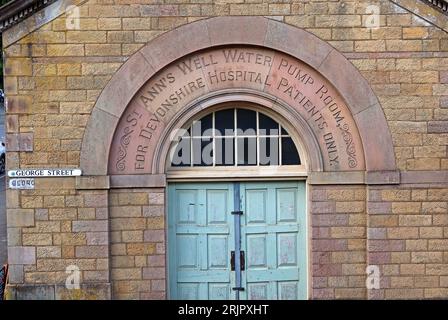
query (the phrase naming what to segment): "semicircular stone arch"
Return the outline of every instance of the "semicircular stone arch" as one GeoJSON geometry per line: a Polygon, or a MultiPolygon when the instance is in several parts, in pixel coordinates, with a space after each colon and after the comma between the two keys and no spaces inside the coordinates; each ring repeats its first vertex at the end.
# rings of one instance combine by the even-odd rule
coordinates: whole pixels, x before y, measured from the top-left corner
{"type": "Polygon", "coordinates": [[[391,136],[380,104],[367,82],[353,65],[335,49],[315,36],[305,31],[280,22],[260,17],[218,17],[199,21],[179,27],[154,39],[135,54],[122,66],[110,81],[96,102],[84,136],[81,153],[81,167],[85,175],[149,174],[161,172],[159,151],[165,149],[161,144],[174,126],[183,124],[177,118],[186,112],[191,116],[208,106],[211,100],[207,97],[215,97],[233,91],[234,98],[248,99],[252,97],[272,102],[263,105],[285,115],[289,120],[296,119],[297,128],[305,142],[307,152],[317,153],[309,157],[308,171],[383,171],[396,170],[395,159],[391,136]],[[238,96],[237,92],[246,92],[238,96]]]}

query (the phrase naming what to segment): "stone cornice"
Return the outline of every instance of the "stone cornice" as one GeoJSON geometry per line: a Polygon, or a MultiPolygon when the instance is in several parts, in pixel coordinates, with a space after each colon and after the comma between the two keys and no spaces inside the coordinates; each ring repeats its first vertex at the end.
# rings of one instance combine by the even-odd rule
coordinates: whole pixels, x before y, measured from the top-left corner
{"type": "Polygon", "coordinates": [[[448,32],[448,21],[447,17],[448,13],[446,10],[448,1],[444,0],[421,0],[417,1],[413,0],[388,0],[391,2],[420,18],[423,22],[433,26],[437,27],[446,32],[448,32]]]}
{"type": "Polygon", "coordinates": [[[442,0],[422,0],[422,1],[427,3],[439,10],[448,15],[448,1],[442,0]]]}
{"type": "Polygon", "coordinates": [[[57,0],[17,0],[9,2],[0,8],[0,32],[20,22],[26,18],[30,16],[36,12],[57,0]]]}

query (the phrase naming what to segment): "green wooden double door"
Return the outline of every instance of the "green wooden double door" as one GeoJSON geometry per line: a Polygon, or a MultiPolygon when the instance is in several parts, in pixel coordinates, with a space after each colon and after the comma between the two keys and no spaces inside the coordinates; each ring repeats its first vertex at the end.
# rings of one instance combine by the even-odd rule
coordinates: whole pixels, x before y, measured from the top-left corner
{"type": "Polygon", "coordinates": [[[175,183],[169,185],[168,198],[168,210],[169,298],[174,299],[224,299],[228,300],[241,299],[307,299],[306,235],[305,182],[251,182],[249,183],[175,183]]]}

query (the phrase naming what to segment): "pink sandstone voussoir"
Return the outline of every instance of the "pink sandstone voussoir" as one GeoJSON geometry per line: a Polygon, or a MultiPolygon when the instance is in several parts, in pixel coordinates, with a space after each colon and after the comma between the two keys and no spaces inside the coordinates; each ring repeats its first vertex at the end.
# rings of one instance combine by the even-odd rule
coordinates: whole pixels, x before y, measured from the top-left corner
{"type": "Polygon", "coordinates": [[[240,44],[249,44],[258,45],[264,42],[267,34],[268,22],[269,20],[262,17],[255,17],[246,16],[242,17],[217,17],[205,20],[210,37],[211,45],[215,46],[217,45],[240,44]]]}
{"type": "Polygon", "coordinates": [[[352,114],[356,114],[368,108],[373,105],[379,103],[376,97],[365,78],[360,75],[358,70],[354,67],[352,63],[336,50],[332,50],[321,64],[318,69],[342,94],[344,98],[347,102],[351,110],[352,114]]]}
{"type": "Polygon", "coordinates": [[[116,117],[100,109],[95,108],[92,112],[90,119],[83,138],[81,157],[81,167],[85,175],[107,175],[107,163],[105,155],[109,153],[110,145],[112,140],[114,129],[118,123],[119,119],[116,117]],[[103,130],[97,130],[100,126],[103,130]]]}
{"type": "Polygon", "coordinates": [[[264,44],[265,46],[287,53],[308,64],[315,69],[319,71],[319,67],[327,56],[332,50],[332,47],[322,41],[315,36],[305,31],[274,20],[269,20],[266,38],[264,44]]]}
{"type": "Polygon", "coordinates": [[[355,120],[359,130],[365,154],[366,167],[367,171],[394,171],[396,168],[395,155],[392,142],[392,138],[382,109],[378,103],[354,115],[355,120]]]}
{"type": "Polygon", "coordinates": [[[201,20],[194,23],[187,24],[163,34],[156,38],[140,50],[141,53],[152,66],[157,66],[157,68],[162,68],[185,55],[202,49],[210,47],[211,44],[206,25],[206,22],[201,20]]]}
{"type": "Polygon", "coordinates": [[[155,70],[140,52],[136,52],[117,72],[116,75],[111,79],[99,98],[96,104],[97,107],[102,110],[119,118],[122,114],[124,105],[127,105],[138,90],[150,77],[154,75],[155,70]],[[115,97],[114,99],[110,99],[111,95],[115,97]]]}

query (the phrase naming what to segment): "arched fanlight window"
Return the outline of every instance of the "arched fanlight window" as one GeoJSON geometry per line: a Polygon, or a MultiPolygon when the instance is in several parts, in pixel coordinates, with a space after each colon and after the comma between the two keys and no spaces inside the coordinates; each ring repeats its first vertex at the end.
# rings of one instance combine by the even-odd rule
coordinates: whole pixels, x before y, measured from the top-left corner
{"type": "Polygon", "coordinates": [[[263,113],[249,109],[233,108],[213,112],[192,123],[189,127],[182,131],[177,142],[171,152],[171,167],[225,166],[273,166],[300,165],[301,161],[296,147],[290,135],[279,123],[263,113]]]}

